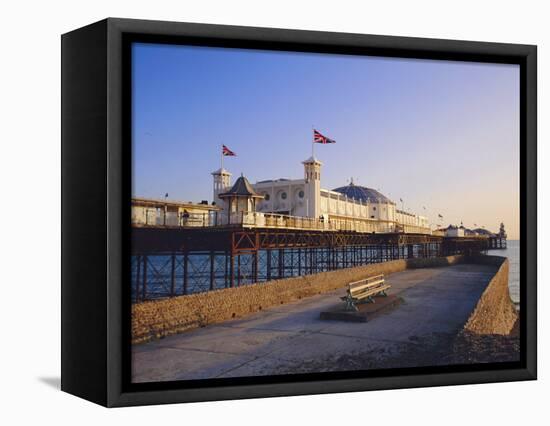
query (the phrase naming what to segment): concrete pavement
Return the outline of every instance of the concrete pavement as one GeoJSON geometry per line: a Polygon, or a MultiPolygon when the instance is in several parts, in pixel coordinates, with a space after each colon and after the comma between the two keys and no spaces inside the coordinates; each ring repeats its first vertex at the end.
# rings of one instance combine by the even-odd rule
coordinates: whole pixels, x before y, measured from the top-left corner
{"type": "Polygon", "coordinates": [[[456,333],[461,329],[496,270],[492,265],[460,264],[448,267],[405,270],[385,277],[392,286],[388,294],[398,294],[404,302],[392,310],[366,323],[356,323],[320,320],[319,313],[343,302],[338,299],[345,293],[345,288],[265,310],[247,317],[209,326],[148,343],[132,346],[132,369],[134,382],[215,378],[395,367],[428,365],[438,361],[438,350],[444,353],[456,333]]]}

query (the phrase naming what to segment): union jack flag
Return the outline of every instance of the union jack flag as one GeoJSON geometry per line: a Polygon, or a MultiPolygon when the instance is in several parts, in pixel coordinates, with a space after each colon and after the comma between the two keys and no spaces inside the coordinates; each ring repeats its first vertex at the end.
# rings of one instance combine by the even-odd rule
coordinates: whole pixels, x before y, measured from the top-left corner
{"type": "Polygon", "coordinates": [[[222,145],[222,155],[225,156],[236,156],[236,153],[235,153],[228,148],[224,145],[222,145]]]}
{"type": "Polygon", "coordinates": [[[314,133],[314,143],[329,144],[336,143],[336,141],[329,138],[321,134],[321,133],[314,129],[313,131],[314,133]]]}

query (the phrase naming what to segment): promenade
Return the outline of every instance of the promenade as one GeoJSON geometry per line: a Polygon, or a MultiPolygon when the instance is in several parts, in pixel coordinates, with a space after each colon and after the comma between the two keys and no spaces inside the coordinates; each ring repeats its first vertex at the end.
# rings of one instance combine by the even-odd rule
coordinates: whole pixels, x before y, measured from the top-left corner
{"type": "Polygon", "coordinates": [[[132,375],[135,382],[202,379],[365,369],[419,366],[450,363],[446,357],[455,336],[465,323],[497,268],[493,266],[476,264],[459,264],[447,267],[411,269],[389,275],[385,278],[392,286],[388,293],[397,295],[403,299],[403,303],[366,323],[356,323],[320,320],[319,313],[341,303],[338,298],[345,294],[345,288],[267,309],[244,318],[213,325],[132,347],[132,375]]]}

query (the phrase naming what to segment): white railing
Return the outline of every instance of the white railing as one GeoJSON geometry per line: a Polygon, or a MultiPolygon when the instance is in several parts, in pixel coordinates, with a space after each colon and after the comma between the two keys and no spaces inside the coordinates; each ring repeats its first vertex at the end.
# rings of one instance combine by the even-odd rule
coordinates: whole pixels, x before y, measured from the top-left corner
{"type": "Polygon", "coordinates": [[[432,234],[431,228],[427,227],[423,227],[415,225],[410,225],[398,224],[397,226],[397,230],[401,232],[407,233],[428,234],[432,234]]]}
{"type": "Polygon", "coordinates": [[[265,228],[294,229],[306,229],[328,231],[348,231],[366,233],[390,233],[397,232],[431,234],[431,228],[399,224],[392,221],[362,220],[347,218],[332,218],[328,220],[313,218],[284,215],[272,213],[250,212],[240,212],[228,214],[223,211],[204,213],[193,213],[179,216],[175,213],[154,212],[155,214],[132,217],[132,224],[136,226],[151,226],[184,227],[188,228],[197,227],[237,226],[265,228]]]}
{"type": "Polygon", "coordinates": [[[175,212],[165,212],[161,210],[153,209],[148,209],[136,214],[132,213],[132,225],[141,226],[155,226],[178,227],[199,227],[216,226],[215,220],[218,212],[214,212],[179,214],[175,212]]]}

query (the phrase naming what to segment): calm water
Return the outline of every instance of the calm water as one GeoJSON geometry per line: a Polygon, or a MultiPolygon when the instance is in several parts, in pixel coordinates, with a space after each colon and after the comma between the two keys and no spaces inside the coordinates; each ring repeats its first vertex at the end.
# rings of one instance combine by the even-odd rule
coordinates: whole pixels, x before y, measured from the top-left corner
{"type": "Polygon", "coordinates": [[[520,272],[519,268],[520,258],[520,253],[519,240],[507,240],[507,250],[492,250],[488,251],[488,254],[507,257],[509,260],[510,265],[509,274],[509,287],[511,299],[517,306],[519,308],[520,295],[519,291],[520,279],[520,272]]]}
{"type": "MultiPolygon", "coordinates": [[[[198,293],[209,291],[211,278],[213,278],[213,289],[224,289],[230,284],[227,275],[229,269],[228,260],[222,253],[213,257],[213,275],[210,274],[210,257],[201,253],[190,253],[188,259],[187,290],[184,290],[184,264],[182,255],[177,255],[172,266],[172,256],[160,255],[152,255],[147,258],[147,285],[144,293],[143,288],[143,266],[138,260],[136,256],[132,256],[132,299],[136,301],[136,295],[140,294],[140,299],[153,299],[167,297],[171,294],[172,277],[172,267],[175,278],[173,282],[175,295],[198,293]],[[138,265],[139,269],[139,284],[138,286],[138,265]]],[[[306,251],[289,251],[281,260],[277,250],[260,250],[258,261],[258,276],[260,283],[271,279],[286,278],[316,272],[330,271],[336,263],[338,269],[350,266],[351,254],[344,255],[341,250],[331,254],[331,250],[324,248],[318,248],[315,252],[314,263],[306,251]],[[279,276],[279,264],[281,268],[281,275],[279,276]],[[329,265],[329,258],[333,259],[329,265]]],[[[384,261],[385,246],[376,247],[362,247],[356,251],[357,258],[354,263],[372,264],[384,261]]],[[[255,281],[253,271],[253,257],[249,255],[241,255],[235,268],[235,274],[240,274],[240,285],[251,284],[255,281]]],[[[419,245],[414,245],[412,255],[416,258],[421,256],[419,245]]],[[[438,248],[434,246],[429,249],[434,251],[438,248]]]]}
{"type": "MultiPolygon", "coordinates": [[[[170,294],[171,256],[151,256],[148,262],[147,299],[165,297],[170,294]]],[[[209,291],[210,287],[209,257],[198,254],[189,256],[189,270],[188,293],[195,293],[209,291]]],[[[490,250],[487,254],[508,257],[510,264],[509,286],[511,299],[519,307],[519,240],[508,240],[506,250],[490,250]]],[[[228,267],[224,256],[216,256],[214,264],[214,289],[224,288],[228,285],[224,270],[228,267]]],[[[297,264],[301,264],[303,271],[307,271],[307,263],[305,258],[293,259],[289,256],[285,256],[283,261],[284,267],[283,278],[300,275],[297,264]]],[[[241,284],[253,283],[251,268],[252,262],[252,256],[242,256],[241,273],[241,284]]],[[[183,262],[179,255],[174,271],[175,275],[175,294],[184,294],[183,287],[183,262]]],[[[267,275],[266,264],[267,253],[263,249],[260,253],[259,274],[261,281],[265,280],[267,275]]],[[[132,298],[135,299],[136,290],[135,286],[137,274],[136,259],[133,257],[132,270],[132,298]]],[[[271,264],[273,269],[279,264],[277,251],[273,249],[271,253],[272,259],[271,264]]],[[[382,259],[375,256],[371,253],[370,263],[380,262],[382,259]]],[[[328,270],[326,266],[320,265],[319,271],[328,270]]],[[[273,278],[277,278],[277,271],[272,269],[273,278]]],[[[338,264],[342,261],[340,252],[338,259],[338,264]]],[[[415,253],[416,258],[419,253],[415,253]]]]}

